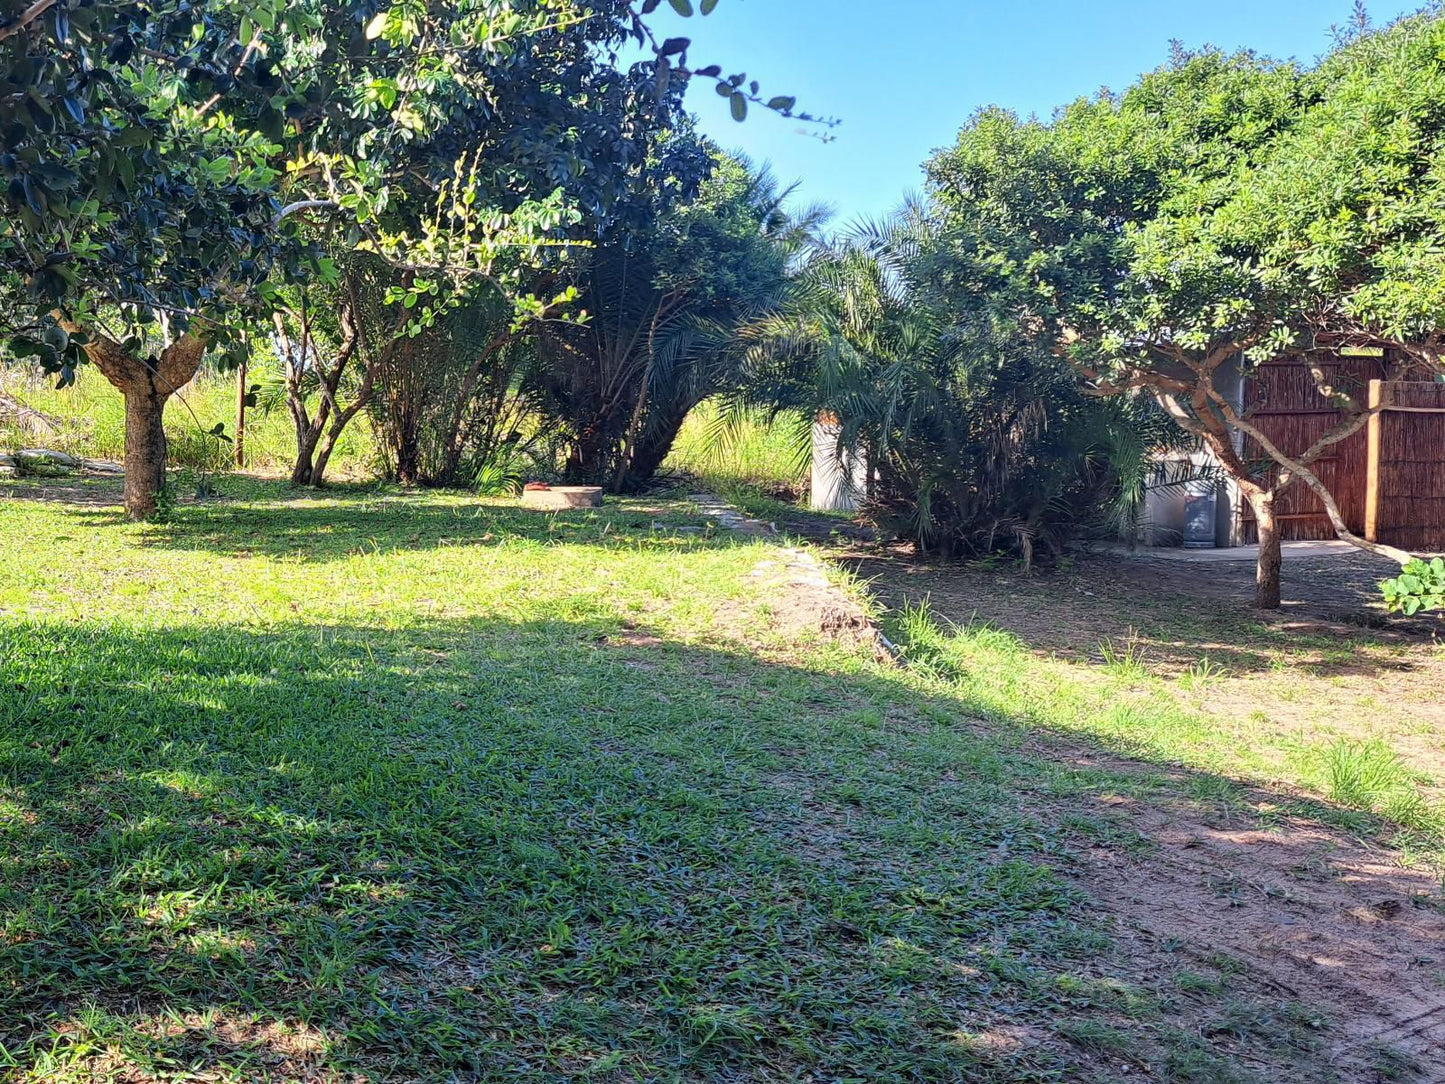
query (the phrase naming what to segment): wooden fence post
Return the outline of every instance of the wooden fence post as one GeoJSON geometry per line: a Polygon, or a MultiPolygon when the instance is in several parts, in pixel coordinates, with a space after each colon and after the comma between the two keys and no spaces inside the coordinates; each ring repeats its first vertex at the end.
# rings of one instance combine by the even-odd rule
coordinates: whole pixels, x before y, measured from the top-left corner
{"type": "Polygon", "coordinates": [[[1372,412],[1367,422],[1367,450],[1364,537],[1371,542],[1377,542],[1380,499],[1380,477],[1383,412],[1380,408],[1383,402],[1383,380],[1371,379],[1368,386],[1368,405],[1372,412]]]}
{"type": "Polygon", "coordinates": [[[244,448],[248,366],[244,356],[240,362],[237,372],[237,390],[234,445],[233,449],[235,466],[239,469],[245,467],[245,452],[244,448]]]}

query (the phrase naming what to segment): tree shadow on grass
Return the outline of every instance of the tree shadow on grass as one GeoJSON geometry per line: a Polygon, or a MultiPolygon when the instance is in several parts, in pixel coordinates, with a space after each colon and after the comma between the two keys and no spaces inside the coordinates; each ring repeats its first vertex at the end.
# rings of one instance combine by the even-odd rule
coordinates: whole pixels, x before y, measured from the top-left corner
{"type": "MultiPolygon", "coordinates": [[[[523,509],[515,500],[477,498],[451,492],[373,490],[297,495],[280,490],[269,499],[201,502],[178,509],[170,521],[143,526],[142,544],[154,548],[214,552],[234,556],[280,557],[314,564],[342,560],[360,553],[480,546],[518,542],[583,544],[625,549],[642,543],[666,547],[732,543],[733,534],[713,528],[688,505],[642,498],[609,498],[601,508],[546,512],[523,509]]],[[[78,529],[101,529],[126,523],[120,509],[67,508],[78,529]]]]}
{"type": "MultiPolygon", "coordinates": [[[[1013,569],[986,569],[954,563],[912,561],[898,555],[882,558],[855,554],[843,562],[895,610],[927,600],[936,614],[957,625],[989,624],[1012,633],[1034,650],[1078,662],[1103,662],[1105,652],[1134,651],[1149,671],[1171,677],[1203,662],[1231,675],[1278,671],[1283,665],[1308,667],[1320,674],[1397,672],[1408,665],[1372,649],[1409,649],[1427,645],[1437,622],[1392,621],[1389,628],[1379,629],[1344,623],[1306,597],[1287,594],[1284,611],[1266,616],[1249,604],[1250,568],[1097,555],[1066,569],[1046,569],[1027,575],[1013,569]]],[[[1346,606],[1363,607],[1358,583],[1351,587],[1346,606]]]]}
{"type": "Polygon", "coordinates": [[[214,1073],[219,1079],[704,1080],[1117,1080],[1118,1064],[1195,1066],[1196,1079],[1226,1079],[1245,1063],[1304,1081],[1334,1079],[1329,1054],[1297,1020],[1268,1033],[1191,1026],[1233,1010],[1255,1020],[1270,992],[1237,974],[1230,989],[1165,990],[1112,948],[1098,908],[1063,875],[1091,850],[1138,855],[1148,848],[1115,800],[1153,805],[1192,787],[1246,808],[1254,798],[1223,779],[1049,745],[1016,719],[978,720],[979,707],[872,667],[810,668],[636,635],[617,621],[516,623],[490,619],[381,630],[364,626],[133,628],[32,623],[0,626],[0,976],[0,1055],[24,1080],[214,1073]]]}

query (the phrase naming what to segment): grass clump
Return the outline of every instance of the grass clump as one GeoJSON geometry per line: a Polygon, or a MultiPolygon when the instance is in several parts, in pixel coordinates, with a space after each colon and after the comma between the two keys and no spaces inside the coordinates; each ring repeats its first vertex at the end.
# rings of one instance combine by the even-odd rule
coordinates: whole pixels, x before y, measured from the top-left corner
{"type": "Polygon", "coordinates": [[[1418,788],[1415,777],[1397,754],[1380,740],[1359,741],[1340,739],[1327,749],[1323,758],[1329,798],[1357,809],[1380,814],[1406,827],[1437,833],[1445,826],[1440,811],[1430,804],[1418,788]]]}
{"type": "Polygon", "coordinates": [[[1120,680],[1132,683],[1142,681],[1149,676],[1146,661],[1146,652],[1135,631],[1131,629],[1128,635],[1122,639],[1106,638],[1099,643],[1099,652],[1106,670],[1120,680]]]}

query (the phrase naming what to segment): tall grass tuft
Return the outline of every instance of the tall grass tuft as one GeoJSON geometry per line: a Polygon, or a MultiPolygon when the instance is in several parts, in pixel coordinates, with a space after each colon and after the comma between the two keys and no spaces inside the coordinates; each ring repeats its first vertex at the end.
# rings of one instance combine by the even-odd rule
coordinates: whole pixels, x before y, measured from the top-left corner
{"type": "Polygon", "coordinates": [[[1325,752],[1325,769],[1329,798],[1356,809],[1379,814],[1403,826],[1431,832],[1439,831],[1442,826],[1442,813],[1428,802],[1418,789],[1415,776],[1396,753],[1380,740],[1356,741],[1341,739],[1325,752]]]}
{"type": "Polygon", "coordinates": [[[727,493],[743,487],[767,494],[801,494],[808,480],[811,428],[801,415],[787,413],[771,419],[759,412],[724,412],[720,403],[709,400],[693,410],[683,424],[664,467],[693,474],[713,492],[727,493]]]}
{"type": "Polygon", "coordinates": [[[1126,638],[1117,641],[1112,637],[1107,637],[1099,642],[1098,648],[1106,670],[1121,680],[1128,682],[1138,682],[1148,677],[1145,649],[1136,630],[1131,628],[1126,638]]]}

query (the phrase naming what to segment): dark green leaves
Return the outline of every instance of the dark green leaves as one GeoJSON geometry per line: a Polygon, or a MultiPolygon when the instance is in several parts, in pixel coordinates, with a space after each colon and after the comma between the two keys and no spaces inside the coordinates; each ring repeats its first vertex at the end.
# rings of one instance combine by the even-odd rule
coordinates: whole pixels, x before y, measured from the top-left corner
{"type": "Polygon", "coordinates": [[[735,91],[730,94],[730,112],[733,120],[739,122],[746,120],[748,105],[747,97],[740,92],[735,91]]]}
{"type": "Polygon", "coordinates": [[[693,15],[693,9],[690,0],[669,0],[670,5],[680,16],[689,17],[693,15]]]}

